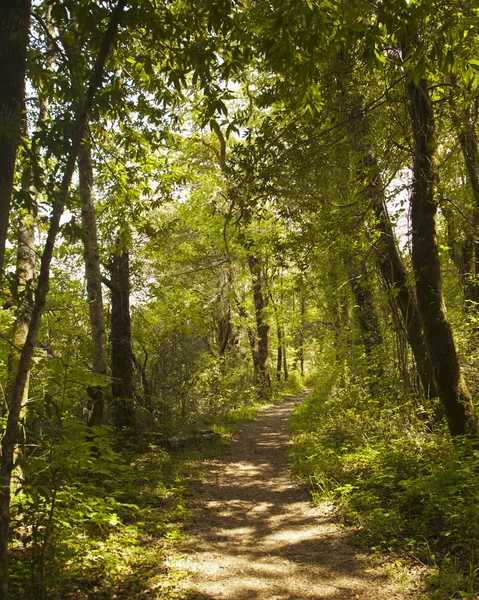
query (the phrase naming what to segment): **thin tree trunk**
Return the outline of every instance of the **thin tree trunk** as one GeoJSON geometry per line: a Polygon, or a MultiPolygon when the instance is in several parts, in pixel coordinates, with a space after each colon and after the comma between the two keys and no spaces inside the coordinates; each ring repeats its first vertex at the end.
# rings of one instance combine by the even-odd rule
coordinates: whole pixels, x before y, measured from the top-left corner
{"type": "Polygon", "coordinates": [[[118,0],[103,40],[84,99],[75,121],[72,144],[69,151],[62,180],[54,202],[49,228],[41,260],[39,274],[28,332],[18,365],[15,383],[11,396],[8,400],[9,412],[2,443],[2,453],[0,465],[0,600],[8,600],[8,538],[10,518],[10,489],[11,475],[14,465],[14,451],[18,436],[19,416],[31,362],[49,288],[50,265],[64,207],[67,198],[84,129],[93,100],[102,80],[106,61],[127,0],[118,0]]]}
{"type": "Polygon", "coordinates": [[[270,290],[269,294],[269,298],[273,309],[276,326],[277,338],[277,349],[276,372],[276,380],[281,382],[281,373],[283,365],[284,336],[283,334],[282,319],[272,293],[270,290]]]}
{"type": "Polygon", "coordinates": [[[281,325],[278,318],[276,321],[277,333],[277,358],[276,373],[276,377],[277,381],[281,381],[281,373],[283,362],[283,339],[281,325]]]}
{"type": "Polygon", "coordinates": [[[17,149],[24,129],[24,96],[26,59],[29,31],[31,0],[0,0],[0,13],[1,17],[0,32],[0,282],[3,276],[5,248],[9,223],[9,218],[14,178],[17,149]]]}
{"type": "MultiPolygon", "coordinates": [[[[459,137],[461,147],[468,176],[469,183],[471,187],[473,196],[472,215],[472,224],[476,229],[479,228],[479,162],[478,141],[475,129],[474,124],[465,119],[459,137]]],[[[465,285],[466,299],[479,303],[479,236],[475,230],[470,237],[471,257],[467,264],[470,265],[469,270],[469,285],[465,285]]]]}
{"type": "Polygon", "coordinates": [[[436,154],[436,143],[433,110],[429,94],[427,80],[423,78],[416,84],[413,79],[407,85],[407,93],[414,140],[414,178],[411,199],[412,239],[412,260],[415,277],[419,310],[429,354],[432,362],[440,399],[443,405],[451,435],[466,435],[477,436],[479,432],[478,422],[471,396],[462,375],[444,300],[436,228],[437,203],[435,166],[436,154]]]}
{"type": "Polygon", "coordinates": [[[244,320],[246,332],[250,348],[252,358],[254,373],[254,379],[256,380],[258,376],[257,375],[259,369],[258,364],[258,360],[256,347],[257,343],[256,337],[251,327],[248,325],[249,315],[236,296],[235,295],[234,299],[238,312],[239,316],[244,320]]]}
{"type": "MultiPolygon", "coordinates": [[[[89,312],[90,326],[94,352],[92,372],[106,377],[108,365],[107,340],[103,303],[99,251],[98,244],[93,181],[93,170],[89,137],[89,133],[85,130],[84,139],[79,151],[78,157],[82,226],[82,232],[84,251],[85,274],[87,283],[87,297],[89,312]]],[[[88,425],[93,426],[101,426],[103,421],[105,402],[105,385],[89,386],[88,391],[91,403],[88,425]]]]}
{"type": "Polygon", "coordinates": [[[293,366],[294,369],[297,370],[299,364],[301,376],[304,376],[304,352],[305,334],[304,336],[305,328],[306,300],[302,292],[301,293],[299,306],[300,312],[300,323],[295,335],[295,356],[293,366]]]}
{"type": "Polygon", "coordinates": [[[256,383],[259,393],[262,397],[267,398],[271,395],[271,381],[269,371],[269,362],[268,358],[269,352],[269,325],[266,320],[264,312],[267,305],[267,296],[263,289],[261,260],[256,256],[248,253],[247,260],[252,280],[252,287],[254,303],[257,337],[256,349],[257,361],[257,378],[256,383]]]}
{"type": "Polygon", "coordinates": [[[232,330],[232,325],[230,319],[230,310],[226,314],[222,316],[218,324],[218,336],[219,346],[218,350],[220,358],[224,359],[227,347],[231,336],[232,330]]]}
{"type": "MultiPolygon", "coordinates": [[[[33,301],[33,287],[35,271],[35,226],[33,216],[29,215],[19,224],[18,237],[16,274],[17,284],[17,293],[20,298],[20,304],[18,308],[11,336],[10,349],[7,366],[8,372],[5,393],[6,398],[11,398],[15,383],[18,365],[28,332],[33,301]]],[[[22,404],[28,395],[28,374],[27,376],[22,404]]]]}
{"type": "Polygon", "coordinates": [[[288,381],[289,377],[289,373],[287,359],[287,348],[285,339],[284,330],[283,326],[281,327],[282,333],[282,344],[283,348],[282,352],[283,366],[283,372],[284,382],[288,381]]]}
{"type": "Polygon", "coordinates": [[[155,413],[155,408],[154,404],[152,400],[152,390],[150,382],[148,378],[146,369],[148,361],[148,353],[144,348],[144,360],[141,364],[133,352],[132,356],[134,365],[140,375],[141,380],[141,384],[143,391],[143,399],[144,407],[147,408],[155,424],[156,424],[155,413]]]}

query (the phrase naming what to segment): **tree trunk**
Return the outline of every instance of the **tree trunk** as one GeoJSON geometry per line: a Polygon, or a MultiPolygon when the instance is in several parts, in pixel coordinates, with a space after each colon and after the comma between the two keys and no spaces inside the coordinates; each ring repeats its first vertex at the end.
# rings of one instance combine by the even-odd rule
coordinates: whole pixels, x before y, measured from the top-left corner
{"type": "MultiPolygon", "coordinates": [[[[359,177],[364,187],[363,195],[373,208],[376,217],[375,228],[378,238],[374,245],[378,258],[378,264],[381,274],[389,289],[394,292],[393,300],[397,305],[402,317],[408,341],[411,348],[424,392],[427,398],[437,397],[437,390],[433,374],[432,364],[429,357],[424,337],[416,298],[414,292],[410,289],[408,275],[401,256],[398,250],[393,230],[388,213],[376,157],[374,150],[368,143],[367,138],[369,131],[369,122],[362,108],[362,100],[357,96],[354,103],[356,108],[352,111],[351,119],[357,119],[360,125],[360,138],[355,142],[361,158],[359,177]]],[[[373,316],[374,328],[379,334],[372,332],[373,337],[379,342],[381,335],[379,329],[379,324],[374,310],[373,316]]],[[[370,338],[370,332],[363,330],[366,339],[370,338]]],[[[359,299],[355,291],[356,300],[359,299]]]]}
{"type": "MultiPolygon", "coordinates": [[[[304,376],[304,361],[305,325],[306,303],[306,299],[301,291],[300,302],[300,323],[296,331],[294,338],[295,355],[293,363],[293,367],[296,371],[299,365],[301,376],[304,376]]],[[[294,296],[293,298],[293,309],[294,307],[294,296]]]]}
{"type": "MultiPolygon", "coordinates": [[[[95,211],[95,203],[93,185],[93,171],[89,135],[85,129],[84,141],[79,151],[78,159],[82,225],[82,234],[84,251],[85,274],[87,285],[87,296],[90,324],[94,355],[93,360],[92,373],[107,376],[108,360],[106,332],[102,293],[100,264],[95,211]]],[[[90,386],[88,392],[91,402],[88,425],[93,426],[102,426],[105,403],[105,386],[90,386]]]]}
{"type": "Polygon", "coordinates": [[[31,0],[0,0],[1,27],[0,32],[0,181],[0,282],[3,276],[5,248],[9,223],[9,217],[14,178],[17,149],[24,129],[24,97],[26,58],[29,30],[31,0]]]}
{"type": "Polygon", "coordinates": [[[378,189],[379,194],[375,194],[376,200],[373,205],[376,217],[376,229],[380,235],[375,245],[378,257],[378,265],[386,284],[393,293],[393,297],[398,306],[402,316],[407,338],[411,348],[424,392],[427,398],[433,398],[438,396],[437,389],[434,378],[432,365],[425,342],[415,294],[410,288],[408,274],[398,250],[397,245],[385,203],[384,199],[378,195],[383,193],[378,189]]]}
{"type": "Polygon", "coordinates": [[[476,229],[470,238],[471,256],[467,264],[469,265],[469,285],[465,285],[466,300],[470,300],[475,302],[479,302],[479,236],[477,232],[477,228],[479,228],[479,164],[478,141],[474,125],[468,119],[463,124],[462,130],[459,135],[459,139],[463,155],[469,182],[471,187],[473,196],[472,217],[472,224],[476,229]]]}
{"type": "Polygon", "coordinates": [[[356,306],[356,316],[365,350],[367,358],[377,358],[377,349],[382,345],[383,341],[373,295],[372,290],[372,285],[367,271],[365,265],[360,265],[350,269],[351,276],[350,280],[356,306]]]}
{"type": "Polygon", "coordinates": [[[413,79],[407,85],[407,93],[414,140],[414,178],[411,199],[412,241],[412,260],[415,277],[419,310],[427,346],[434,370],[434,377],[437,384],[440,399],[443,405],[451,435],[465,435],[478,436],[479,429],[473,402],[462,375],[444,301],[436,228],[437,203],[435,165],[436,144],[433,111],[427,81],[424,77],[416,84],[413,79]]]}
{"type": "MultiPolygon", "coordinates": [[[[10,350],[8,358],[8,371],[5,395],[7,399],[11,398],[15,383],[17,368],[27,336],[33,301],[33,287],[35,271],[35,228],[33,216],[29,215],[19,224],[18,236],[16,278],[17,282],[17,293],[20,299],[20,303],[16,313],[16,318],[12,330],[10,350]]],[[[28,377],[27,375],[22,404],[23,405],[28,393],[28,377]]]]}
{"type": "MultiPolygon", "coordinates": [[[[282,317],[275,302],[273,295],[270,290],[269,294],[269,298],[273,309],[276,326],[277,338],[277,350],[276,373],[276,380],[281,382],[281,372],[285,361],[283,357],[283,353],[285,349],[284,336],[282,317]]],[[[287,369],[284,373],[285,379],[286,382],[287,369]]]]}
{"type": "Polygon", "coordinates": [[[277,338],[277,358],[276,373],[276,377],[277,381],[281,381],[281,372],[283,364],[283,340],[281,324],[278,318],[276,318],[277,338]]]}
{"type": "Polygon", "coordinates": [[[133,398],[134,394],[133,379],[133,357],[131,345],[130,292],[129,269],[129,251],[119,249],[112,258],[110,266],[111,278],[111,332],[110,336],[111,350],[112,385],[112,395],[114,406],[114,417],[117,427],[121,429],[130,428],[133,424],[133,398]]]}
{"type": "MultiPolygon", "coordinates": [[[[226,350],[230,341],[233,329],[231,321],[231,311],[228,305],[219,319],[217,328],[218,338],[218,352],[220,359],[221,363],[224,364],[226,350]]],[[[220,303],[220,309],[223,309],[222,303],[220,303]]]]}
{"type": "MultiPolygon", "coordinates": [[[[39,274],[28,332],[18,365],[15,383],[11,395],[8,400],[9,412],[5,430],[1,445],[2,451],[0,466],[0,600],[8,600],[8,538],[10,518],[10,492],[11,474],[14,467],[14,451],[18,436],[18,425],[26,383],[49,288],[50,265],[64,207],[67,198],[84,129],[93,100],[103,77],[104,67],[127,0],[118,0],[103,40],[83,102],[76,117],[72,144],[68,153],[63,177],[54,201],[49,227],[41,260],[39,274]]],[[[8,5],[9,0],[3,2],[8,5]]]]}
{"type": "Polygon", "coordinates": [[[257,334],[256,347],[257,366],[256,383],[260,396],[266,398],[270,397],[271,393],[271,381],[269,371],[269,325],[266,320],[264,312],[267,305],[267,295],[263,289],[262,274],[262,267],[260,259],[256,255],[248,254],[247,260],[252,280],[252,286],[257,334]]]}
{"type": "Polygon", "coordinates": [[[254,373],[255,382],[258,376],[257,374],[259,370],[258,363],[258,359],[256,347],[257,344],[256,337],[252,329],[248,324],[249,316],[239,299],[235,295],[234,299],[238,312],[239,316],[244,320],[245,324],[245,328],[250,348],[252,358],[254,373]]]}
{"type": "Polygon", "coordinates": [[[281,327],[282,333],[282,344],[283,348],[282,352],[283,366],[283,372],[284,382],[288,381],[289,377],[289,373],[287,359],[287,349],[283,327],[281,327]]]}

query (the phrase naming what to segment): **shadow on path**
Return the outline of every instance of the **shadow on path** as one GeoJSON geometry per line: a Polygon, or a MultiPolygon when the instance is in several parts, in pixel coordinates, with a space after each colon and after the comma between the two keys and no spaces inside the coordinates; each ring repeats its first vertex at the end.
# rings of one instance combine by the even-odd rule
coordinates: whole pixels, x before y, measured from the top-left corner
{"type": "Polygon", "coordinates": [[[194,599],[226,600],[375,599],[386,600],[400,597],[384,579],[368,569],[364,557],[357,554],[348,542],[348,535],[337,526],[332,510],[327,505],[317,508],[312,506],[307,492],[297,487],[291,480],[285,453],[288,442],[287,422],[295,405],[308,394],[303,392],[279,404],[265,408],[255,421],[245,426],[228,447],[222,459],[209,463],[206,478],[193,502],[196,517],[191,528],[191,536],[186,549],[187,555],[178,564],[190,573],[192,588],[185,598],[194,599]]]}

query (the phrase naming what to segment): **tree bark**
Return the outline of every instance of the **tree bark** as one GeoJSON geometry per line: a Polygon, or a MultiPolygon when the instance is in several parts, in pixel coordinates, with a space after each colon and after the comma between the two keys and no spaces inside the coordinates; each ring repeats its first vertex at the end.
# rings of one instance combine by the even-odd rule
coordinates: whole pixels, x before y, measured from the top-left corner
{"type": "Polygon", "coordinates": [[[262,267],[260,259],[251,253],[246,256],[252,280],[252,287],[254,303],[257,336],[256,343],[256,363],[257,367],[256,378],[256,383],[260,396],[264,398],[269,398],[271,394],[271,382],[269,370],[269,325],[266,320],[264,312],[267,305],[267,297],[266,293],[263,289],[262,274],[262,267]]]}
{"type": "MultiPolygon", "coordinates": [[[[478,140],[474,125],[470,120],[465,118],[459,134],[459,139],[463,155],[470,186],[471,186],[473,198],[472,213],[472,224],[476,229],[479,228],[479,163],[478,140]]],[[[471,250],[469,261],[466,256],[469,274],[468,281],[465,287],[466,299],[475,302],[479,302],[479,236],[476,230],[469,237],[469,245],[471,250]]]]}
{"type": "Polygon", "coordinates": [[[414,163],[413,172],[414,178],[411,199],[412,239],[412,260],[415,277],[419,311],[424,331],[427,346],[434,370],[434,377],[437,384],[440,399],[444,408],[451,436],[464,435],[477,436],[479,432],[478,422],[471,396],[462,375],[444,300],[436,229],[437,203],[435,164],[436,156],[436,142],[433,109],[430,98],[427,80],[423,78],[417,83],[412,79],[407,85],[407,94],[414,141],[414,163]]]}
{"type": "MultiPolygon", "coordinates": [[[[374,228],[379,237],[374,245],[378,259],[378,267],[385,282],[389,289],[394,292],[393,300],[398,307],[402,317],[408,341],[414,357],[417,369],[425,395],[429,398],[437,397],[437,389],[434,378],[432,364],[427,350],[418,309],[416,297],[410,286],[408,274],[399,251],[388,213],[382,184],[374,149],[370,144],[367,138],[370,129],[368,119],[362,108],[363,103],[361,97],[355,96],[354,107],[351,112],[351,120],[357,120],[360,126],[359,130],[360,135],[355,144],[360,157],[359,177],[363,186],[363,196],[372,207],[376,218],[374,228]]],[[[380,335],[374,334],[373,337],[381,338],[377,317],[373,317],[374,328],[380,335]]],[[[371,335],[367,332],[363,331],[367,339],[371,335]]],[[[359,298],[355,292],[356,300],[359,298]]]]}
{"type": "Polygon", "coordinates": [[[10,518],[10,492],[11,474],[14,467],[14,451],[18,436],[18,425],[26,383],[49,288],[50,267],[56,238],[60,225],[60,221],[68,194],[84,129],[94,98],[103,78],[105,64],[127,0],[118,0],[103,40],[84,99],[77,114],[73,134],[73,140],[68,154],[65,168],[58,192],[55,198],[47,236],[41,259],[39,274],[28,332],[18,365],[15,384],[8,402],[9,412],[1,447],[2,451],[0,466],[0,600],[8,600],[8,538],[10,518]]]}
{"type": "MultiPolygon", "coordinates": [[[[106,330],[103,303],[100,265],[95,208],[93,170],[89,134],[86,128],[83,142],[79,150],[78,159],[82,223],[82,234],[84,251],[85,274],[87,285],[87,298],[89,310],[89,316],[94,355],[93,358],[92,373],[107,376],[108,360],[106,330]]],[[[103,421],[105,402],[105,386],[90,386],[88,392],[91,402],[88,426],[101,426],[103,421]]]]}
{"type": "Polygon", "coordinates": [[[277,381],[281,381],[281,372],[283,364],[283,338],[281,324],[278,317],[276,317],[277,341],[277,358],[276,373],[276,377],[277,381]]]}
{"type": "MultiPolygon", "coordinates": [[[[273,309],[276,327],[277,337],[277,349],[276,372],[276,380],[281,382],[281,374],[283,366],[285,361],[283,357],[283,352],[285,348],[284,339],[284,335],[282,319],[272,293],[269,290],[269,298],[273,309]]],[[[287,369],[284,374],[286,379],[287,369]]]]}
{"type": "Polygon", "coordinates": [[[282,349],[283,368],[283,372],[284,382],[288,381],[289,377],[289,374],[287,358],[287,347],[285,339],[284,330],[282,327],[282,343],[283,351],[282,349]]]}
{"type": "Polygon", "coordinates": [[[351,278],[350,280],[356,306],[356,316],[365,350],[367,358],[377,358],[377,349],[383,344],[383,338],[381,333],[379,321],[376,310],[372,290],[372,285],[369,278],[369,274],[364,264],[350,268],[351,278]]]}
{"type": "Polygon", "coordinates": [[[424,392],[427,398],[433,398],[439,396],[434,378],[432,365],[425,342],[416,297],[409,285],[409,277],[398,249],[394,234],[381,190],[379,188],[375,194],[376,199],[373,205],[376,218],[376,229],[379,234],[379,238],[375,245],[378,257],[378,265],[387,286],[394,294],[394,298],[402,316],[408,341],[411,348],[424,392]]]}
{"type": "Polygon", "coordinates": [[[127,429],[133,426],[133,398],[134,394],[133,377],[133,356],[131,343],[130,292],[129,269],[129,251],[119,249],[114,255],[110,264],[111,280],[111,331],[110,335],[111,351],[112,386],[112,395],[114,406],[114,419],[118,429],[127,429]]]}
{"type": "MultiPolygon", "coordinates": [[[[8,371],[5,395],[7,399],[11,398],[15,383],[18,365],[28,332],[33,300],[33,287],[35,271],[35,228],[33,216],[29,215],[19,224],[18,231],[17,262],[16,268],[17,292],[20,299],[20,303],[16,313],[16,317],[11,336],[10,349],[7,366],[8,371]]],[[[23,402],[28,394],[28,374],[23,397],[23,402]]]]}
{"type": "Polygon", "coordinates": [[[1,27],[0,32],[0,181],[0,282],[3,276],[5,248],[9,223],[9,218],[14,179],[16,156],[18,147],[24,127],[24,95],[27,47],[28,43],[31,0],[0,0],[1,27]]]}

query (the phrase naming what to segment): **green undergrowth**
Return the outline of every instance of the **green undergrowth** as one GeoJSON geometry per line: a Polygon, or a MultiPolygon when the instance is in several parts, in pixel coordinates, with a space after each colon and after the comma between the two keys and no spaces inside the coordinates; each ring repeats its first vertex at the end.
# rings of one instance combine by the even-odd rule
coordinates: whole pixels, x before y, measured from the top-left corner
{"type": "MultiPolygon", "coordinates": [[[[249,403],[182,428],[179,447],[171,448],[165,436],[148,434],[118,443],[110,427],[89,428],[73,419],[65,419],[61,427],[34,449],[25,461],[14,495],[12,527],[12,597],[18,600],[98,600],[169,599],[181,597],[183,574],[175,568],[175,557],[180,550],[185,528],[192,516],[188,504],[194,482],[200,479],[203,463],[217,456],[233,434],[248,420],[254,418],[261,403],[249,403]],[[215,433],[203,440],[192,437],[192,432],[205,429],[215,433]]],[[[293,380],[289,386],[276,386],[273,401],[279,400],[299,386],[293,380]]]]}
{"type": "Polygon", "coordinates": [[[335,503],[344,522],[355,529],[358,542],[377,552],[408,559],[409,563],[420,567],[426,581],[425,592],[418,598],[441,600],[456,598],[478,598],[479,588],[479,451],[466,439],[451,440],[443,424],[431,428],[433,408],[417,405],[410,399],[384,388],[372,398],[370,392],[352,380],[342,387],[338,373],[324,371],[315,383],[315,390],[295,411],[291,423],[294,434],[291,455],[294,469],[299,476],[309,482],[315,501],[329,500],[335,503]]]}

